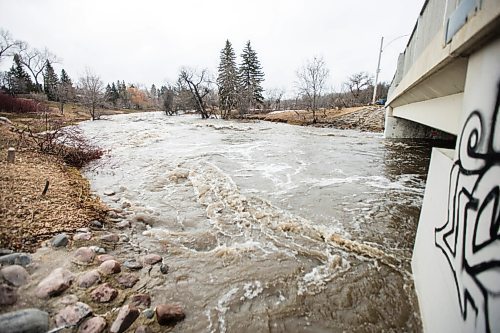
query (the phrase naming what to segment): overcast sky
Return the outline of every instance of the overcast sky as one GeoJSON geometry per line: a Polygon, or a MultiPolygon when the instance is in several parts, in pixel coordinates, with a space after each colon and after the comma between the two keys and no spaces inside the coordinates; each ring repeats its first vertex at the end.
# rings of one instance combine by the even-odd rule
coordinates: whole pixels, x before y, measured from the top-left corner
{"type": "MultiPolygon", "coordinates": [[[[297,68],[314,55],[322,56],[330,69],[329,86],[337,90],[350,74],[361,71],[374,73],[376,69],[380,37],[384,35],[386,44],[396,37],[411,33],[424,0],[217,0],[136,1],[120,0],[14,0],[0,0],[0,27],[10,31],[15,38],[23,40],[38,48],[46,47],[61,59],[61,65],[56,65],[56,71],[64,67],[75,82],[87,66],[102,77],[105,83],[118,80],[150,86],[154,82],[157,86],[169,81],[174,81],[181,66],[205,68],[216,74],[220,51],[223,47],[226,39],[230,40],[238,56],[246,41],[250,40],[259,57],[265,73],[264,88],[285,88],[292,93],[297,68]]],[[[392,81],[398,54],[403,51],[409,35],[388,44],[382,55],[380,78],[384,81],[392,81]]],[[[2,68],[10,67],[10,60],[3,60],[2,68]]]]}

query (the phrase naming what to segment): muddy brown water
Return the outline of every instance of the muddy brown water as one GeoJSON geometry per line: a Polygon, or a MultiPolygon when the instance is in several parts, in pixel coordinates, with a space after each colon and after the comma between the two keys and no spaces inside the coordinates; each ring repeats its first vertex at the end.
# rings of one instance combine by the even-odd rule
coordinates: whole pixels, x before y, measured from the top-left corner
{"type": "Polygon", "coordinates": [[[190,116],[167,117],[159,112],[113,116],[104,120],[80,124],[85,135],[107,151],[105,157],[85,170],[93,189],[111,208],[122,208],[128,219],[136,226],[130,240],[131,245],[146,251],[162,253],[170,269],[164,280],[158,280],[152,291],[153,303],[177,302],[183,305],[188,317],[172,331],[179,332],[408,332],[422,331],[410,267],[411,255],[425,184],[430,149],[426,143],[384,140],[381,134],[293,126],[266,122],[241,123],[218,120],[203,120],[190,116]],[[116,193],[111,196],[103,195],[108,189],[116,193]]]}

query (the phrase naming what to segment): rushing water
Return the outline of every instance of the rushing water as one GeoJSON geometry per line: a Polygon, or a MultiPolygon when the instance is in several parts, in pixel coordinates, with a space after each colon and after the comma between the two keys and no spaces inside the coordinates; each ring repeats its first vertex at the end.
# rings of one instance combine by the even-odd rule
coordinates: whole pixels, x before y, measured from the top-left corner
{"type": "Polygon", "coordinates": [[[422,144],[384,140],[380,134],[294,126],[264,122],[231,122],[219,120],[203,120],[188,116],[167,117],[159,112],[116,116],[104,120],[81,124],[85,134],[108,152],[104,158],[85,170],[93,189],[100,195],[111,188],[117,195],[101,197],[113,208],[123,208],[127,218],[137,227],[130,240],[143,250],[162,253],[171,270],[154,288],[153,302],[180,302],[184,307],[188,317],[173,331],[206,332],[397,332],[421,330],[417,303],[411,275],[410,260],[427,171],[429,149],[422,144]]]}

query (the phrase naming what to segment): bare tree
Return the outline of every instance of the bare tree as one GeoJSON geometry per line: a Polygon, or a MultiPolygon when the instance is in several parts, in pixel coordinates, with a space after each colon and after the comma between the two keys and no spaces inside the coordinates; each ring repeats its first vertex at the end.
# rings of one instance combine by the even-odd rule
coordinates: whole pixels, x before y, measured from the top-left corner
{"type": "Polygon", "coordinates": [[[371,91],[372,85],[372,76],[365,72],[359,72],[350,76],[346,82],[344,83],[345,87],[349,90],[352,95],[354,101],[352,102],[359,104],[367,104],[370,100],[371,91]]]}
{"type": "Polygon", "coordinates": [[[26,44],[19,40],[15,40],[12,36],[9,31],[0,28],[0,63],[2,58],[12,56],[16,53],[20,52],[26,48],[26,44]]]}
{"type": "Polygon", "coordinates": [[[104,96],[103,92],[104,84],[100,77],[94,73],[90,69],[86,69],[84,76],[79,79],[78,87],[82,103],[88,108],[91,116],[92,120],[100,119],[100,114],[98,111],[99,104],[103,101],[104,96]]]}
{"type": "Polygon", "coordinates": [[[275,110],[273,111],[279,110],[281,109],[281,105],[283,96],[285,93],[285,89],[281,88],[271,88],[273,89],[268,89],[266,95],[266,106],[271,110],[275,110]]]}
{"type": "Polygon", "coordinates": [[[205,69],[198,73],[194,69],[186,68],[182,68],[179,75],[179,83],[182,85],[187,85],[187,87],[191,93],[194,100],[196,109],[201,115],[203,119],[209,118],[209,113],[207,112],[206,97],[210,92],[210,86],[211,82],[209,79],[209,75],[207,70],[205,69]]]}
{"type": "Polygon", "coordinates": [[[299,69],[296,73],[298,81],[296,83],[300,95],[307,100],[309,106],[313,113],[313,123],[317,121],[315,113],[318,107],[318,102],[326,83],[326,81],[329,75],[329,71],[323,58],[321,57],[314,56],[312,60],[308,60],[304,66],[299,69]]]}
{"type": "Polygon", "coordinates": [[[20,59],[21,64],[28,69],[28,70],[32,75],[34,79],[37,91],[42,93],[41,87],[42,87],[38,80],[39,76],[42,74],[46,67],[48,62],[53,63],[57,63],[58,61],[57,57],[53,54],[46,48],[41,51],[37,49],[26,48],[19,53],[20,59]]]}

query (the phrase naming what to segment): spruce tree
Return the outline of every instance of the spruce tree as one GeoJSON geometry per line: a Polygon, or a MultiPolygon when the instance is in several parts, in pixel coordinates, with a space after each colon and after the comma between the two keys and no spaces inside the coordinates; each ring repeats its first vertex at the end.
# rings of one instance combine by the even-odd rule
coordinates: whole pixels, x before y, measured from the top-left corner
{"type": "Polygon", "coordinates": [[[58,91],[58,99],[60,103],[60,110],[62,114],[64,111],[64,104],[74,99],[75,96],[72,81],[64,69],[61,70],[60,80],[58,86],[57,93],[58,91]]]}
{"type": "Polygon", "coordinates": [[[217,82],[219,90],[219,103],[222,113],[222,118],[227,118],[229,115],[231,110],[237,106],[238,100],[238,74],[236,64],[236,56],[233,48],[229,40],[226,40],[225,46],[221,51],[217,82]]]}
{"type": "Polygon", "coordinates": [[[15,54],[13,59],[14,63],[11,68],[7,74],[8,83],[9,85],[9,89],[11,94],[26,94],[36,90],[36,88],[32,81],[30,76],[24,69],[20,61],[19,55],[15,54]]]}
{"type": "Polygon", "coordinates": [[[264,80],[264,74],[256,53],[251,46],[250,41],[248,41],[241,56],[243,58],[239,68],[239,77],[241,100],[239,102],[243,104],[239,108],[244,111],[247,108],[251,106],[255,107],[257,103],[262,103],[264,99],[263,96],[263,89],[261,84],[264,80]]]}
{"type": "Polygon", "coordinates": [[[105,101],[110,102],[112,102],[112,90],[110,84],[108,83],[105,89],[105,97],[104,95],[105,101]]]}
{"type": "Polygon", "coordinates": [[[116,104],[120,96],[118,91],[114,82],[113,82],[111,86],[111,94],[112,98],[111,98],[113,105],[117,106],[116,105],[116,104]]]}
{"type": "Polygon", "coordinates": [[[56,101],[58,98],[58,85],[59,81],[57,75],[54,70],[50,62],[49,63],[48,59],[45,67],[44,80],[44,91],[49,101],[56,101]]]}
{"type": "Polygon", "coordinates": [[[64,69],[61,70],[60,82],[64,84],[72,87],[73,85],[71,80],[68,75],[64,69]]]}

